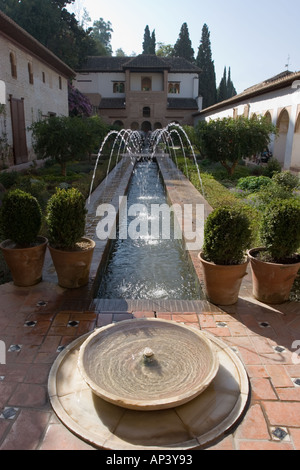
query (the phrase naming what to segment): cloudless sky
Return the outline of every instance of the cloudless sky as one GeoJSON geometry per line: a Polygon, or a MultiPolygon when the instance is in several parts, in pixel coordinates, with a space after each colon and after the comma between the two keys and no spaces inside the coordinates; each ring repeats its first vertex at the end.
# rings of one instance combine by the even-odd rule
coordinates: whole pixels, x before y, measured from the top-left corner
{"type": "Polygon", "coordinates": [[[196,57],[200,43],[203,24],[206,23],[210,32],[212,55],[214,61],[218,86],[223,74],[224,66],[231,67],[231,77],[238,93],[249,87],[286,70],[289,62],[289,71],[300,71],[300,0],[172,0],[150,0],[146,2],[142,0],[76,0],[72,8],[79,20],[85,8],[88,12],[92,22],[101,18],[111,22],[113,31],[111,43],[114,56],[117,49],[121,48],[128,56],[141,53],[145,28],[148,24],[151,33],[155,29],[156,42],[174,45],[178,38],[182,24],[187,23],[192,46],[196,57]]]}

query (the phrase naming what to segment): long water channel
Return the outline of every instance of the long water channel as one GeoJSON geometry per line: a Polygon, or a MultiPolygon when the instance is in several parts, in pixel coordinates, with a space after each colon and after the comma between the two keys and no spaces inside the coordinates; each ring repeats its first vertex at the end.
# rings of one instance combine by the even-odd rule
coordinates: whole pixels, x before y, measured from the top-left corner
{"type": "MultiPolygon", "coordinates": [[[[129,236],[121,238],[119,236],[113,245],[110,257],[98,291],[97,298],[108,299],[171,299],[192,300],[201,298],[201,289],[193,269],[189,263],[187,254],[182,245],[182,241],[174,237],[173,221],[171,216],[171,227],[169,239],[162,235],[161,229],[158,237],[151,229],[154,225],[152,206],[157,205],[167,204],[165,189],[159,173],[157,163],[153,161],[141,161],[136,165],[131,179],[127,196],[127,205],[128,209],[135,204],[142,204],[144,209],[139,213],[139,219],[146,218],[149,229],[147,234],[143,230],[136,240],[129,236]]],[[[119,221],[119,227],[126,223],[129,234],[129,226],[137,219],[133,216],[127,216],[119,221]]],[[[163,222],[160,217],[160,228],[163,222]]]]}

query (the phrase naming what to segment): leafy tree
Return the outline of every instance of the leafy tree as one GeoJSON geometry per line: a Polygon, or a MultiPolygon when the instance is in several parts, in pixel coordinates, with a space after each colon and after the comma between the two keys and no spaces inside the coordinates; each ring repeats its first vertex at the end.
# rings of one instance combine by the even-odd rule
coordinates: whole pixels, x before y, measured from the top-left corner
{"type": "Polygon", "coordinates": [[[61,165],[61,174],[66,177],[66,165],[68,161],[78,158],[78,159],[85,155],[85,141],[82,137],[84,132],[83,125],[83,120],[79,117],[56,116],[35,122],[31,127],[33,138],[33,144],[34,150],[39,158],[51,158],[61,165]]]}
{"type": "Polygon", "coordinates": [[[158,48],[156,52],[156,55],[162,57],[173,57],[174,55],[174,46],[167,44],[167,45],[161,42],[158,43],[158,48]]]}
{"type": "Polygon", "coordinates": [[[69,12],[66,8],[67,5],[74,3],[75,0],[36,0],[0,0],[0,9],[41,43],[48,48],[62,60],[72,68],[77,67],[87,54],[93,54],[95,51],[95,44],[93,40],[90,36],[91,30],[85,31],[79,24],[74,15],[69,12]]]}
{"type": "Polygon", "coordinates": [[[203,109],[214,104],[217,102],[216,78],[215,71],[214,62],[212,59],[211,45],[210,38],[210,33],[206,24],[203,25],[202,32],[201,42],[200,44],[196,61],[197,66],[202,70],[200,77],[199,89],[199,93],[203,98],[203,109]]]}
{"type": "Polygon", "coordinates": [[[126,55],[122,48],[118,48],[116,51],[115,55],[117,56],[115,57],[125,57],[126,55]]]}
{"type": "Polygon", "coordinates": [[[143,49],[143,54],[155,54],[156,45],[155,30],[153,30],[152,34],[150,34],[150,30],[148,24],[145,28],[144,34],[143,49]]]}
{"type": "Polygon", "coordinates": [[[67,162],[75,159],[81,159],[89,155],[94,151],[99,149],[101,143],[108,131],[108,126],[97,116],[86,118],[78,116],[73,117],[59,116],[51,117],[44,120],[36,121],[30,128],[32,132],[34,150],[39,158],[51,158],[61,165],[61,174],[66,177],[66,166],[67,162]]]}
{"type": "Polygon", "coordinates": [[[188,27],[187,23],[183,23],[181,27],[180,33],[177,41],[174,46],[174,55],[178,57],[182,57],[189,61],[193,63],[195,61],[194,56],[194,49],[192,48],[192,44],[190,39],[188,27]]]}
{"type": "Polygon", "coordinates": [[[248,119],[241,116],[237,119],[229,118],[208,121],[200,121],[196,128],[196,136],[201,153],[212,161],[221,163],[226,169],[229,175],[233,175],[238,162],[243,158],[249,157],[261,152],[267,147],[270,142],[271,133],[276,133],[276,129],[265,117],[248,119]]]}
{"type": "Polygon", "coordinates": [[[98,51],[98,55],[112,55],[112,48],[110,43],[111,39],[111,34],[113,31],[111,21],[105,22],[103,18],[98,19],[100,20],[94,21],[92,30],[91,35],[92,39],[95,41],[98,51]]]}

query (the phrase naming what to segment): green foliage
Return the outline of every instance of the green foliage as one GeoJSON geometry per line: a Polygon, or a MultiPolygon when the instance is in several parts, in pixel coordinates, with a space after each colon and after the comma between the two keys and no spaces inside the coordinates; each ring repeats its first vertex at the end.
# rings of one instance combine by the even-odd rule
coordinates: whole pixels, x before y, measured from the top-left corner
{"type": "Polygon", "coordinates": [[[190,39],[188,27],[187,23],[183,23],[181,27],[181,29],[177,41],[174,46],[174,56],[177,57],[182,57],[192,63],[195,61],[194,56],[194,50],[192,47],[192,43],[190,39]]]}
{"type": "Polygon", "coordinates": [[[46,218],[48,229],[48,233],[49,243],[55,248],[65,250],[72,250],[84,235],[85,231],[86,216],[85,201],[84,197],[78,189],[73,188],[69,189],[57,189],[55,194],[50,198],[47,205],[46,218]]]}
{"type": "Polygon", "coordinates": [[[245,255],[245,251],[249,246],[251,235],[250,224],[247,216],[235,208],[227,207],[220,207],[212,212],[207,218],[204,231],[204,241],[203,250],[205,258],[209,261],[219,265],[234,265],[243,263],[245,255]]]}
{"type": "Polygon", "coordinates": [[[269,185],[272,183],[270,179],[270,178],[263,176],[249,176],[247,177],[238,179],[237,188],[250,193],[257,192],[261,190],[261,188],[269,185]]]}
{"type": "Polygon", "coordinates": [[[19,173],[15,171],[8,171],[6,172],[0,172],[0,182],[4,187],[5,189],[9,189],[14,185],[16,184],[19,178],[19,173]]]}
{"type": "Polygon", "coordinates": [[[290,259],[296,251],[300,248],[300,204],[299,200],[293,199],[288,200],[278,200],[274,201],[267,206],[263,215],[260,230],[261,241],[266,249],[269,257],[269,261],[278,262],[290,259]]]}
{"type": "Polygon", "coordinates": [[[292,173],[288,171],[284,171],[279,173],[275,173],[272,178],[273,181],[287,190],[292,191],[298,189],[300,185],[300,181],[299,176],[292,173]]]}
{"type": "Polygon", "coordinates": [[[243,117],[236,118],[238,119],[228,118],[208,121],[200,121],[196,128],[196,137],[198,141],[198,148],[201,148],[202,155],[215,162],[220,162],[226,169],[229,175],[232,175],[239,161],[243,158],[250,157],[254,154],[262,152],[269,144],[271,134],[275,132],[275,127],[265,118],[257,118],[247,119],[243,117]]]}
{"type": "Polygon", "coordinates": [[[73,68],[78,67],[82,59],[88,55],[94,55],[97,51],[95,42],[91,36],[91,29],[85,31],[79,24],[74,15],[68,11],[66,7],[70,4],[74,3],[74,0],[28,0],[24,1],[14,0],[0,0],[0,9],[41,43],[49,49],[68,65],[73,68]]]}
{"type": "Polygon", "coordinates": [[[33,135],[33,141],[34,149],[39,158],[51,158],[61,165],[61,172],[64,177],[66,174],[66,163],[71,160],[84,158],[86,154],[92,152],[102,139],[107,130],[106,126],[100,118],[96,117],[85,118],[77,117],[56,116],[43,120],[35,122],[31,127],[33,135]]]}
{"type": "Polygon", "coordinates": [[[156,44],[155,30],[152,31],[152,34],[150,34],[150,30],[148,25],[146,25],[144,33],[143,50],[143,54],[150,54],[154,55],[155,54],[156,44]]]}
{"type": "Polygon", "coordinates": [[[204,24],[202,30],[202,35],[197,57],[196,60],[196,65],[202,70],[201,74],[201,78],[199,82],[199,95],[203,96],[203,101],[202,105],[203,109],[216,103],[217,101],[216,78],[214,63],[212,59],[212,55],[210,37],[210,33],[206,24],[204,24]]]}
{"type": "Polygon", "coordinates": [[[235,88],[231,79],[231,71],[229,67],[228,76],[227,75],[227,70],[225,66],[223,76],[220,82],[217,92],[217,102],[220,102],[230,98],[236,95],[237,93],[235,88]]]}
{"type": "Polygon", "coordinates": [[[40,206],[36,198],[29,194],[19,189],[15,189],[6,193],[3,199],[0,214],[0,222],[2,233],[5,239],[10,239],[18,245],[24,247],[29,246],[35,242],[41,228],[42,222],[42,214],[40,206]]]}
{"type": "Polygon", "coordinates": [[[271,178],[277,173],[280,173],[282,169],[281,170],[281,166],[278,160],[274,158],[271,158],[264,169],[263,174],[271,178]]]}

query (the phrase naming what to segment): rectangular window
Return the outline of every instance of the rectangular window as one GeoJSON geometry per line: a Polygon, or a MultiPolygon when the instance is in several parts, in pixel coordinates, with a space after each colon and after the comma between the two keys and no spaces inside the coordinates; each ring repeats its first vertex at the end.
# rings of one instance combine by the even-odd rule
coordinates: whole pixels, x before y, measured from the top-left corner
{"type": "Polygon", "coordinates": [[[11,74],[13,78],[17,78],[17,74],[16,57],[15,55],[12,51],[10,54],[11,73],[11,74]]]}
{"type": "Polygon", "coordinates": [[[60,75],[59,78],[59,89],[62,90],[62,79],[60,75]]]}
{"type": "Polygon", "coordinates": [[[32,64],[30,63],[28,63],[28,69],[29,79],[29,83],[32,84],[34,83],[33,73],[32,64]]]}

